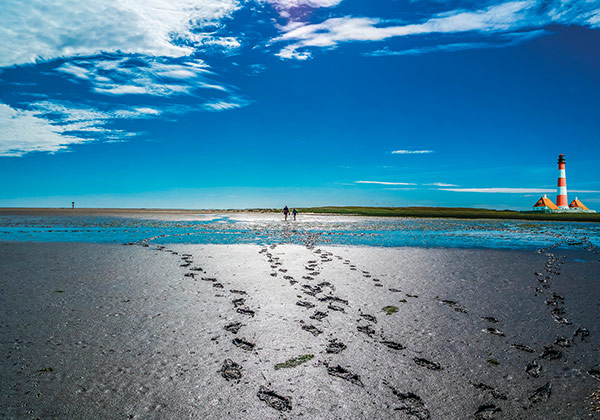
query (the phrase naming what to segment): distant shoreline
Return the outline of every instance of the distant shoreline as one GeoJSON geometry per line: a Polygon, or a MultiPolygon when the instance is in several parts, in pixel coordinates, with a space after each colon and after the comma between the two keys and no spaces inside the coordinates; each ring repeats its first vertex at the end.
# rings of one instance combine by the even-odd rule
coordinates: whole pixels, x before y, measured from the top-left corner
{"type": "MultiPolygon", "coordinates": [[[[510,210],[498,210],[467,208],[435,207],[369,207],[347,206],[327,206],[324,207],[297,208],[300,213],[357,216],[386,217],[431,218],[489,219],[510,219],[540,221],[587,222],[600,222],[600,213],[551,214],[545,213],[526,213],[510,210]]],[[[167,209],[145,208],[12,208],[0,208],[0,215],[107,215],[130,214],[211,214],[234,213],[276,213],[282,211],[278,209],[167,209]]]]}

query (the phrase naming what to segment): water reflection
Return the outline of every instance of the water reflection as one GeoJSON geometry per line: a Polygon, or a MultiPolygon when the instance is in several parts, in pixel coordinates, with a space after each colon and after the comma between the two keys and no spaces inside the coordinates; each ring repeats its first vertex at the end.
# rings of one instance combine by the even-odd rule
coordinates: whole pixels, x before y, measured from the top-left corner
{"type": "Polygon", "coordinates": [[[284,222],[274,215],[241,214],[237,215],[200,215],[182,221],[181,216],[160,215],[155,218],[126,216],[0,216],[0,241],[44,241],[122,243],[145,241],[151,243],[233,244],[238,243],[266,244],[279,243],[359,245],[394,247],[410,246],[425,247],[502,248],[536,248],[550,246],[559,242],[566,247],[571,245],[600,246],[600,225],[591,223],[531,222],[499,220],[484,220],[380,218],[321,216],[304,215],[299,222],[284,222]]]}

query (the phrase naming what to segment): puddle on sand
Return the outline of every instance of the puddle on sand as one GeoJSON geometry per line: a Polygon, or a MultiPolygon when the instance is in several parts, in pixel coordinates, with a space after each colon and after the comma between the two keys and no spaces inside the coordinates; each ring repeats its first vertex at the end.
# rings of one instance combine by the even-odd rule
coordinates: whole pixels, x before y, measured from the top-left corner
{"type": "Polygon", "coordinates": [[[152,244],[179,243],[206,244],[232,244],[236,243],[271,244],[275,243],[360,245],[394,247],[406,246],[427,247],[494,248],[530,249],[554,245],[559,241],[565,246],[600,247],[600,223],[536,222],[524,223],[514,220],[483,220],[345,217],[303,215],[299,221],[283,221],[276,215],[265,215],[232,214],[208,218],[204,215],[190,216],[188,220],[182,220],[180,215],[163,215],[154,219],[129,215],[100,216],[86,215],[60,216],[0,215],[0,241],[45,241],[112,243],[129,243],[142,241],[152,244]]]}

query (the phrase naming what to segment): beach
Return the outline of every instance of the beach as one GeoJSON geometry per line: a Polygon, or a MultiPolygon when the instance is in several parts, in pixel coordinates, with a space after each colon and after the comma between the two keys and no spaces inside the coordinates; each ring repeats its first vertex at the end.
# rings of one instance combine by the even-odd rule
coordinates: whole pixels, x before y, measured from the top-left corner
{"type": "Polygon", "coordinates": [[[141,241],[130,244],[7,242],[0,243],[0,292],[2,369],[0,418],[13,419],[37,418],[238,419],[318,418],[323,419],[598,419],[600,373],[597,356],[600,345],[600,291],[597,286],[600,259],[595,250],[549,248],[534,250],[345,246],[322,244],[159,244],[141,241]]]}

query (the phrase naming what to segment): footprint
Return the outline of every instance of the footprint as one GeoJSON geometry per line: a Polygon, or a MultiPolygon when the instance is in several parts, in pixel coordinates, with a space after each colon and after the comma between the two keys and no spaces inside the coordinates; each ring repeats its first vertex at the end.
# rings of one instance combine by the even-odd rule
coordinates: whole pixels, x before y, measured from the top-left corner
{"type": "Polygon", "coordinates": [[[486,404],[479,406],[475,414],[475,420],[494,420],[494,414],[502,411],[500,408],[493,404],[486,404]]]}
{"type": "Polygon", "coordinates": [[[400,411],[404,411],[411,416],[419,420],[430,420],[430,415],[429,411],[423,401],[419,396],[412,392],[404,393],[398,392],[397,390],[390,386],[391,390],[398,399],[401,405],[394,409],[400,411]]]}
{"type": "Polygon", "coordinates": [[[307,325],[302,325],[302,327],[301,328],[306,331],[311,333],[313,336],[317,336],[321,334],[323,332],[316,327],[310,324],[305,324],[307,325]]]}
{"type": "Polygon", "coordinates": [[[238,299],[233,299],[232,302],[233,303],[235,308],[239,307],[244,305],[246,300],[243,298],[236,298],[238,299]]]}
{"type": "Polygon", "coordinates": [[[337,339],[333,339],[331,340],[330,340],[327,346],[326,351],[327,353],[336,354],[337,354],[343,351],[347,347],[344,343],[337,339]]]}
{"type": "Polygon", "coordinates": [[[504,337],[505,335],[504,333],[497,329],[495,328],[489,327],[482,330],[482,331],[495,335],[504,337]]]}
{"type": "Polygon", "coordinates": [[[526,367],[526,373],[531,376],[535,378],[539,377],[540,374],[543,366],[539,365],[535,360],[530,362],[529,362],[526,367]]]}
{"type": "Polygon", "coordinates": [[[329,303],[328,305],[328,309],[335,311],[337,311],[345,313],[345,309],[343,307],[329,303]]]}
{"type": "Polygon", "coordinates": [[[455,301],[442,299],[440,302],[448,306],[454,310],[454,311],[462,313],[468,313],[466,310],[466,309],[456,302],[455,301]]]}
{"type": "Polygon", "coordinates": [[[301,287],[305,293],[311,296],[317,296],[315,295],[322,292],[322,288],[317,285],[318,286],[313,286],[306,284],[305,284],[301,286],[301,287]]]}
{"type": "Polygon", "coordinates": [[[242,376],[242,366],[234,362],[230,359],[226,359],[223,364],[220,371],[221,375],[227,380],[239,380],[242,376]]]}
{"type": "Polygon", "coordinates": [[[224,329],[235,334],[237,334],[240,329],[245,325],[240,322],[233,322],[224,326],[224,329]]]}
{"type": "Polygon", "coordinates": [[[315,307],[315,305],[307,301],[299,300],[301,301],[296,302],[296,306],[297,305],[302,307],[311,308],[315,307]]]}
{"type": "Polygon", "coordinates": [[[369,314],[361,313],[360,316],[365,319],[371,322],[376,323],[377,323],[377,320],[375,316],[369,314]]]}
{"type": "Polygon", "coordinates": [[[245,295],[247,295],[247,292],[243,291],[244,290],[239,290],[231,289],[230,292],[234,294],[245,295]]]}
{"type": "Polygon", "coordinates": [[[534,392],[529,398],[531,404],[535,404],[535,403],[547,401],[550,398],[551,394],[552,385],[551,382],[549,382],[534,391],[534,392]]]}
{"type": "Polygon", "coordinates": [[[476,384],[472,384],[474,387],[484,391],[489,391],[491,394],[493,398],[498,399],[507,400],[507,396],[499,391],[493,387],[485,384],[483,383],[480,383],[476,384]]]}
{"type": "Polygon", "coordinates": [[[360,332],[364,333],[370,337],[372,337],[376,332],[370,325],[366,325],[364,326],[357,326],[357,330],[360,332]]]}
{"type": "Polygon", "coordinates": [[[355,374],[344,368],[339,365],[332,367],[327,367],[327,371],[329,375],[341,378],[361,387],[364,386],[361,380],[359,375],[355,374]]]}
{"type": "Polygon", "coordinates": [[[562,357],[562,352],[558,350],[554,349],[551,345],[549,346],[544,346],[544,351],[538,356],[541,358],[545,359],[554,360],[558,359],[562,357]]]}
{"type": "Polygon", "coordinates": [[[381,345],[382,344],[394,350],[401,350],[405,349],[405,345],[404,347],[402,344],[391,341],[381,341],[381,345]]]}
{"type": "Polygon", "coordinates": [[[348,305],[348,301],[344,299],[334,296],[324,296],[324,297],[317,299],[322,302],[330,301],[334,302],[343,303],[344,305],[348,305]]]}
{"type": "Polygon", "coordinates": [[[314,319],[320,321],[324,318],[328,316],[328,313],[326,312],[319,311],[315,311],[315,313],[308,318],[314,319]]]}
{"type": "Polygon", "coordinates": [[[560,336],[557,336],[555,340],[555,344],[562,347],[570,347],[570,341],[564,337],[560,336]]]}
{"type": "Polygon", "coordinates": [[[236,310],[236,312],[253,317],[254,317],[255,313],[255,311],[248,309],[250,308],[244,307],[238,307],[236,310]]]}
{"type": "Polygon", "coordinates": [[[495,317],[487,316],[485,317],[481,317],[482,319],[487,321],[491,323],[498,323],[499,321],[495,317]]]}
{"type": "Polygon", "coordinates": [[[600,369],[598,368],[593,368],[588,371],[588,373],[589,375],[599,380],[600,380],[600,369]]]}
{"type": "Polygon", "coordinates": [[[581,341],[585,341],[585,337],[589,336],[590,335],[589,331],[586,328],[580,327],[574,332],[573,337],[575,337],[579,336],[581,339],[581,341]]]}
{"type": "Polygon", "coordinates": [[[535,351],[534,349],[526,345],[518,344],[512,344],[511,347],[512,347],[519,350],[531,353],[534,353],[535,351]]]}
{"type": "Polygon", "coordinates": [[[422,358],[416,358],[417,357],[413,358],[413,360],[416,364],[422,367],[424,367],[431,370],[441,370],[442,368],[439,363],[430,361],[426,359],[422,358]]]}
{"type": "Polygon", "coordinates": [[[243,350],[250,351],[254,349],[255,345],[254,343],[251,343],[242,338],[236,338],[232,340],[232,343],[236,346],[243,349],[243,350]]]}
{"type": "Polygon", "coordinates": [[[287,397],[279,395],[272,391],[261,385],[257,394],[258,398],[263,401],[272,408],[273,408],[279,411],[292,411],[292,406],[291,397],[287,397]]]}

